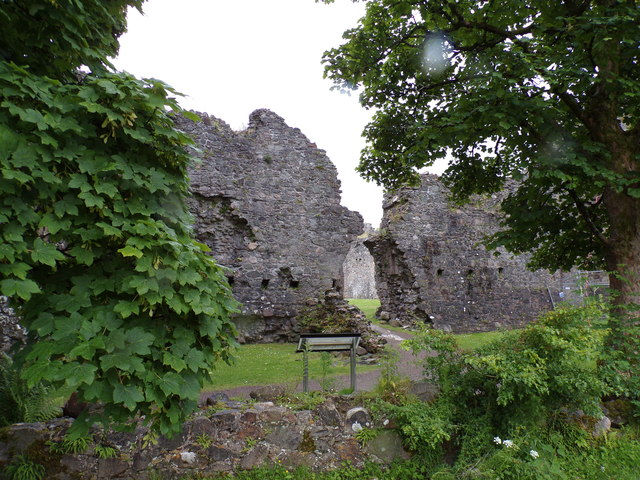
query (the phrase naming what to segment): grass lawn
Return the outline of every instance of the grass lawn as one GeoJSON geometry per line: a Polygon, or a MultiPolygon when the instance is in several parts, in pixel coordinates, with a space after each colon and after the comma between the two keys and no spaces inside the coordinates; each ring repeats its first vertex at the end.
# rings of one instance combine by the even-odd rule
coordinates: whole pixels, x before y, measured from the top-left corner
{"type": "MultiPolygon", "coordinates": [[[[291,343],[287,344],[279,343],[275,344],[261,344],[241,345],[235,355],[236,359],[235,364],[231,366],[221,363],[214,372],[214,382],[204,387],[206,391],[228,389],[241,386],[253,386],[275,384],[289,384],[293,386],[302,382],[303,358],[302,353],[295,353],[296,345],[291,343]]],[[[499,337],[504,332],[492,332],[455,335],[459,347],[464,350],[472,350],[499,337]]],[[[408,332],[404,329],[390,326],[375,319],[374,314],[380,303],[378,299],[350,299],[349,303],[361,309],[369,319],[375,323],[391,330],[408,332]]],[[[309,374],[311,379],[319,380],[322,376],[321,357],[320,353],[310,353],[309,358],[309,374]]],[[[328,376],[349,375],[348,359],[334,359],[334,365],[329,369],[328,376]]],[[[378,366],[370,366],[358,365],[357,372],[363,372],[375,370],[378,366]]]]}
{"type": "Polygon", "coordinates": [[[350,304],[359,308],[372,323],[376,325],[380,326],[389,330],[401,332],[410,332],[410,330],[400,327],[396,327],[392,326],[385,322],[381,322],[380,320],[375,317],[375,313],[380,305],[380,301],[377,299],[347,299],[350,304]]]}
{"type": "MultiPolygon", "coordinates": [[[[214,382],[204,387],[204,391],[220,390],[243,386],[278,384],[290,384],[295,385],[302,382],[303,370],[303,354],[295,352],[297,345],[291,343],[287,344],[277,343],[273,344],[259,344],[241,345],[235,355],[236,359],[235,364],[231,366],[221,363],[214,372],[214,382]]],[[[309,353],[309,375],[311,379],[319,380],[322,376],[321,353],[309,353]]],[[[343,360],[334,358],[333,366],[328,371],[328,376],[349,375],[348,357],[343,360]]],[[[357,373],[376,369],[376,366],[357,365],[357,373]]]]}
{"type": "MultiPolygon", "coordinates": [[[[454,335],[460,349],[468,351],[474,350],[500,337],[505,332],[501,331],[488,332],[465,334],[458,334],[454,335]]],[[[407,332],[409,330],[397,327],[394,327],[382,322],[375,317],[375,313],[380,304],[379,299],[348,299],[349,303],[357,307],[375,324],[391,330],[407,332]]]]}
{"type": "Polygon", "coordinates": [[[472,351],[499,338],[506,333],[513,332],[511,331],[496,331],[476,333],[466,334],[458,334],[454,335],[459,348],[466,351],[472,351]]]}

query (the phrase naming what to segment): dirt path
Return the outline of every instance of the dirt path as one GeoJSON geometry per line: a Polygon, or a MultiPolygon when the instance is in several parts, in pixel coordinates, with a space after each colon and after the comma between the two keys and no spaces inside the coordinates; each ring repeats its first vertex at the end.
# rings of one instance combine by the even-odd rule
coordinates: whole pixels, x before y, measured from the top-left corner
{"type": "MultiPolygon", "coordinates": [[[[408,377],[412,380],[417,381],[422,378],[422,369],[416,363],[416,359],[410,352],[406,351],[399,346],[403,340],[411,338],[411,334],[404,332],[396,332],[377,325],[372,325],[372,328],[387,340],[387,344],[398,351],[400,356],[398,364],[398,369],[400,374],[408,377]]],[[[380,375],[380,369],[372,371],[359,373],[356,366],[356,379],[357,391],[372,391],[377,384],[380,375]]],[[[222,391],[230,398],[248,398],[251,392],[265,386],[242,386],[222,391]]],[[[350,387],[350,377],[346,375],[344,376],[339,376],[335,378],[334,389],[338,391],[350,387]]],[[[310,391],[320,390],[320,386],[317,380],[310,379],[309,385],[310,391]]],[[[302,391],[302,382],[300,381],[296,387],[296,391],[302,391]]],[[[213,392],[208,392],[204,395],[209,396],[213,392]]]]}

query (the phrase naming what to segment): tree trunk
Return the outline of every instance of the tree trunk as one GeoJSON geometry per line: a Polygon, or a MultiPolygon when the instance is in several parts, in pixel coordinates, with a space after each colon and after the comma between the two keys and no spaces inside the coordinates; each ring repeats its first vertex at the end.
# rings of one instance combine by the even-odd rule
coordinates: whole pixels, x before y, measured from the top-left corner
{"type": "Polygon", "coordinates": [[[605,202],[609,215],[610,228],[609,233],[609,244],[605,251],[605,258],[610,277],[610,287],[616,294],[614,300],[614,305],[622,305],[635,304],[640,306],[640,199],[633,198],[624,194],[607,191],[605,195],[605,202]]]}
{"type": "Polygon", "coordinates": [[[640,326],[640,199],[630,197],[622,193],[610,191],[605,193],[605,202],[609,215],[610,224],[609,241],[605,254],[610,281],[610,285],[613,295],[613,307],[610,325],[611,333],[606,341],[606,345],[609,350],[617,351],[620,358],[626,358],[629,363],[629,369],[619,373],[626,377],[638,375],[639,363],[640,358],[638,350],[639,341],[636,327],[640,326]]]}

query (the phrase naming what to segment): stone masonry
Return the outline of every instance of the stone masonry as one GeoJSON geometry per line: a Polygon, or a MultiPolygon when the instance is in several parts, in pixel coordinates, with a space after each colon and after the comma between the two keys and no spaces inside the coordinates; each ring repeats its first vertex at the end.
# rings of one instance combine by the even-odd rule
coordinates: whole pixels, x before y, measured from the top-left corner
{"type": "Polygon", "coordinates": [[[545,271],[531,271],[526,268],[527,256],[514,256],[503,251],[498,257],[479,244],[485,235],[495,232],[498,227],[498,206],[503,194],[481,199],[459,208],[448,204],[448,191],[436,175],[423,175],[421,186],[417,188],[405,188],[385,197],[383,218],[380,233],[365,241],[376,262],[377,289],[381,304],[378,314],[382,319],[404,325],[424,320],[437,328],[455,332],[474,332],[521,326],[530,321],[541,311],[552,308],[552,301],[559,301],[562,282],[562,274],[551,275],[545,271]]]}
{"type": "Polygon", "coordinates": [[[26,331],[19,325],[18,320],[13,310],[9,305],[8,298],[0,295],[0,353],[8,353],[13,345],[17,343],[24,343],[26,339],[26,331]]]}
{"type": "Polygon", "coordinates": [[[375,282],[375,267],[374,260],[364,243],[364,241],[377,232],[370,224],[365,224],[365,232],[361,235],[353,242],[345,260],[343,267],[344,275],[344,298],[372,299],[377,298],[375,282]]]}
{"type": "Polygon", "coordinates": [[[283,119],[274,113],[265,109],[252,112],[247,130],[235,133],[225,122],[200,112],[201,121],[195,123],[184,118],[178,119],[178,126],[197,141],[201,161],[190,169],[192,195],[189,207],[195,218],[194,230],[197,238],[212,249],[212,254],[221,265],[229,268],[228,276],[234,295],[242,304],[242,310],[236,319],[241,341],[290,341],[298,331],[297,313],[315,299],[322,298],[328,290],[342,293],[343,283],[342,265],[351,241],[364,231],[361,216],[340,205],[340,186],[336,169],[323,150],[318,149],[299,129],[287,126],[283,119]]]}
{"type": "Polygon", "coordinates": [[[91,431],[92,442],[83,451],[74,453],[61,450],[65,433],[73,420],[67,418],[29,424],[22,423],[4,428],[0,437],[0,473],[25,458],[44,467],[46,480],[95,480],[108,479],[137,480],[203,478],[263,466],[280,465],[284,468],[293,469],[304,466],[316,471],[325,471],[338,468],[347,462],[356,467],[362,467],[366,461],[389,463],[396,458],[407,458],[408,454],[402,449],[400,436],[392,429],[393,423],[375,422],[369,413],[361,407],[352,407],[340,397],[330,398],[312,410],[297,410],[267,402],[249,403],[230,401],[223,395],[184,424],[181,433],[172,438],[160,437],[157,443],[145,443],[146,427],[138,426],[134,432],[103,431],[95,427],[91,431]],[[356,439],[356,422],[365,427],[379,428],[379,436],[364,446],[356,439]],[[108,459],[98,453],[100,448],[110,447],[108,459]]]}

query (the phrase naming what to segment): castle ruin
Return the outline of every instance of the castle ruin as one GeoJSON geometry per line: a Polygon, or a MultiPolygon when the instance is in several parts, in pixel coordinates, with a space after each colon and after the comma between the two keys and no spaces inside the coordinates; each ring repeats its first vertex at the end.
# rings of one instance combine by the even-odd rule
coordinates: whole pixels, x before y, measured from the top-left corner
{"type": "Polygon", "coordinates": [[[200,151],[195,153],[202,161],[190,168],[191,188],[190,209],[195,218],[194,233],[199,240],[209,246],[218,263],[228,268],[228,278],[235,296],[242,304],[242,311],[235,319],[243,341],[290,341],[298,331],[298,316],[304,308],[323,298],[328,290],[342,294],[343,284],[342,265],[351,243],[364,229],[361,215],[340,205],[340,185],[336,169],[323,150],[319,149],[296,128],[291,128],[275,113],[263,109],[252,112],[247,130],[235,132],[223,121],[200,112],[201,121],[195,123],[185,118],[178,119],[178,127],[194,138],[200,151]]]}
{"type": "Polygon", "coordinates": [[[369,224],[365,224],[365,231],[353,241],[347,255],[343,266],[344,276],[344,298],[373,299],[377,298],[377,294],[375,282],[375,265],[373,257],[364,243],[370,236],[375,234],[376,230],[369,224]]]}
{"type": "Polygon", "coordinates": [[[402,325],[423,321],[441,329],[456,332],[475,332],[522,326],[561,299],[562,273],[552,275],[545,271],[530,271],[525,267],[529,257],[525,255],[514,256],[502,250],[497,257],[480,244],[485,235],[489,235],[498,229],[498,206],[505,193],[496,194],[489,198],[476,198],[473,203],[460,208],[448,203],[449,192],[436,175],[422,175],[419,188],[403,188],[385,197],[383,218],[380,232],[364,242],[375,258],[377,289],[381,304],[378,314],[383,319],[402,325]]]}

